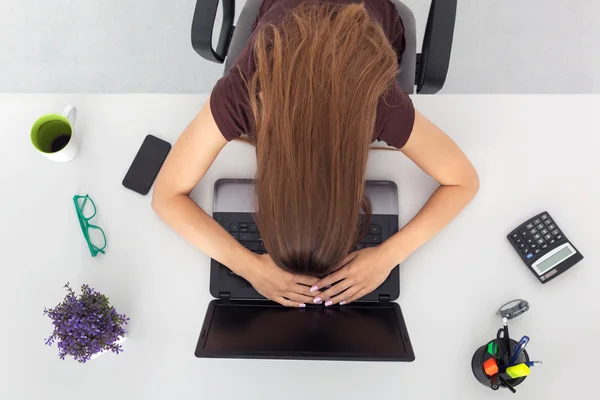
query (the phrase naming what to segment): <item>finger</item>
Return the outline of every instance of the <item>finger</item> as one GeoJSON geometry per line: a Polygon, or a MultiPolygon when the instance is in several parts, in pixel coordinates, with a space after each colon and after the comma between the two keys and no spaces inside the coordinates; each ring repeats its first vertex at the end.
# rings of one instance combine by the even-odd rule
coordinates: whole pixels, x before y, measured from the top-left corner
{"type": "Polygon", "coordinates": [[[313,297],[300,294],[292,292],[285,294],[285,298],[286,298],[297,303],[298,304],[312,304],[313,302],[313,297]]]}
{"type": "Polygon", "coordinates": [[[340,301],[339,305],[346,305],[351,303],[363,297],[369,293],[369,291],[365,289],[363,289],[359,291],[354,295],[347,299],[340,301]]]}
{"type": "Polygon", "coordinates": [[[276,297],[275,299],[274,297],[274,301],[286,307],[290,307],[299,308],[305,307],[305,304],[303,303],[294,302],[294,301],[286,299],[282,297],[276,297]]]}
{"type": "Polygon", "coordinates": [[[309,296],[311,300],[316,296],[320,295],[322,291],[316,290],[318,291],[311,292],[310,287],[299,284],[297,284],[290,288],[290,291],[296,293],[301,294],[307,296],[309,296]]]}
{"type": "Polygon", "coordinates": [[[342,268],[315,283],[310,289],[313,292],[317,291],[320,288],[330,285],[332,285],[337,282],[340,281],[346,277],[348,272],[346,268],[342,268]]]}
{"type": "Polygon", "coordinates": [[[297,283],[305,285],[310,287],[314,285],[315,283],[319,281],[319,278],[313,277],[312,276],[294,275],[294,281],[297,283]]]}
{"type": "MultiPolygon", "coordinates": [[[[349,279],[345,279],[333,286],[329,289],[325,291],[318,297],[326,301],[326,303],[334,297],[345,291],[354,285],[349,279]]],[[[315,296],[315,300],[317,299],[315,296]]]]}
{"type": "Polygon", "coordinates": [[[345,303],[346,305],[348,301],[345,299],[349,299],[356,295],[361,289],[360,287],[355,286],[351,287],[347,290],[341,293],[337,296],[330,298],[325,302],[325,306],[329,306],[343,302],[345,303]]]}

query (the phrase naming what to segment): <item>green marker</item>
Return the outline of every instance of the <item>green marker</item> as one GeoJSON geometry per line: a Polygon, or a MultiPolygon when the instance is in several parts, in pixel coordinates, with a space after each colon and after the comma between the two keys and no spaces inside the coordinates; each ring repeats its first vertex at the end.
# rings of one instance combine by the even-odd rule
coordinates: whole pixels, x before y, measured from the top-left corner
{"type": "Polygon", "coordinates": [[[488,345],[488,353],[495,357],[497,355],[498,347],[496,343],[492,341],[488,345]]]}

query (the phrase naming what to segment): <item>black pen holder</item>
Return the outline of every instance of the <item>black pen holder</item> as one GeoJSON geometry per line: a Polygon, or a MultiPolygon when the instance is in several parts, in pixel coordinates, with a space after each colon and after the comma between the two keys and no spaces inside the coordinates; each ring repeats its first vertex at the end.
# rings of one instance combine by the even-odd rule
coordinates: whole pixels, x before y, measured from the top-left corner
{"type": "MultiPolygon", "coordinates": [[[[483,363],[492,356],[488,352],[488,346],[490,342],[489,342],[477,349],[472,358],[472,370],[475,377],[480,383],[487,387],[491,387],[491,379],[486,374],[483,367],[483,363]]],[[[498,348],[497,357],[497,362],[499,367],[508,365],[510,358],[514,351],[517,345],[516,341],[510,339],[510,349],[508,354],[504,351],[504,347],[497,338],[492,341],[498,348]]],[[[524,349],[517,359],[516,364],[522,363],[530,361],[529,355],[524,349]]],[[[507,383],[514,387],[520,385],[527,377],[520,377],[522,378],[506,379],[507,383]]]]}

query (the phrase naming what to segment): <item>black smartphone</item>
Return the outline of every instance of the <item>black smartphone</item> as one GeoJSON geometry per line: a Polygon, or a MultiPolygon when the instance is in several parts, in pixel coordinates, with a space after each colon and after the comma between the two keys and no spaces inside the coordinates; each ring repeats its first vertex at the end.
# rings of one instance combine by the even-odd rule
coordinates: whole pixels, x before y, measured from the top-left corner
{"type": "Polygon", "coordinates": [[[125,176],[122,182],[123,186],[145,196],[148,193],[171,148],[171,144],[152,135],[147,135],[125,176]]]}

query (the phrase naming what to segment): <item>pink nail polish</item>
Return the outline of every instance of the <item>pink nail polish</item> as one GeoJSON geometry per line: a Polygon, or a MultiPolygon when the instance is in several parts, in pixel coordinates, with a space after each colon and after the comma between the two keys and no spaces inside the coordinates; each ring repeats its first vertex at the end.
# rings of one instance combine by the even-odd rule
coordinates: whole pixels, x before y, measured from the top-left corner
{"type": "Polygon", "coordinates": [[[318,290],[318,287],[317,286],[313,286],[310,288],[310,292],[314,292],[318,290]]]}
{"type": "Polygon", "coordinates": [[[301,308],[307,307],[306,306],[306,305],[302,303],[297,306],[301,308]]]}
{"type": "Polygon", "coordinates": [[[314,298],[313,302],[316,304],[320,304],[322,301],[323,300],[319,297],[315,297],[317,298],[314,298]]]}
{"type": "Polygon", "coordinates": [[[327,301],[325,304],[325,306],[331,306],[333,304],[332,301],[327,301]]]}
{"type": "Polygon", "coordinates": [[[347,302],[343,301],[338,304],[342,305],[345,305],[346,303],[347,302]]]}

